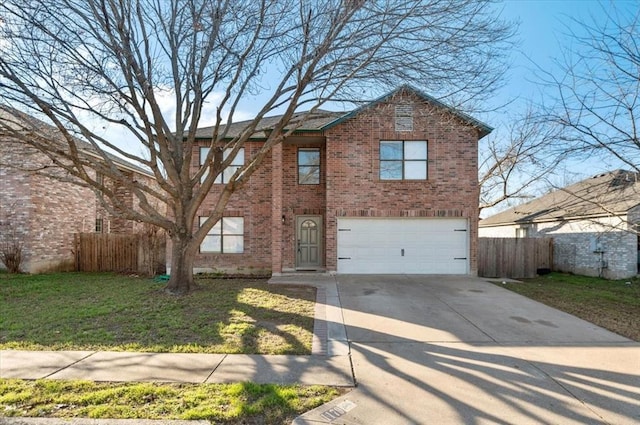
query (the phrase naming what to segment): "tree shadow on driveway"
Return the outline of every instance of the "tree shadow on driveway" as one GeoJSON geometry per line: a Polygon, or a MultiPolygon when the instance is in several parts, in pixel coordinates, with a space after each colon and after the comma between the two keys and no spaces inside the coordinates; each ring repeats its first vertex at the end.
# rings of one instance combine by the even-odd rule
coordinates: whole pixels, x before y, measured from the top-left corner
{"type": "Polygon", "coordinates": [[[374,278],[339,277],[339,289],[358,389],[331,404],[348,399],[357,406],[341,417],[342,423],[380,423],[380,417],[387,424],[483,424],[487,423],[630,424],[640,423],[640,345],[570,316],[472,277],[386,277],[374,278]]]}
{"type": "MultiPolygon", "coordinates": [[[[637,374],[604,368],[572,366],[572,357],[584,347],[531,347],[523,352],[522,348],[440,343],[419,343],[408,341],[404,343],[352,343],[352,356],[356,380],[369,399],[365,405],[370,415],[386,418],[388,424],[403,423],[475,424],[488,423],[540,423],[585,424],[589,423],[634,424],[640,422],[640,392],[637,374]],[[536,358],[535,350],[549,348],[556,351],[557,361],[542,361],[536,358]]],[[[634,356],[629,346],[607,347],[609,362],[632,361],[634,356]]],[[[640,352],[636,346],[635,357],[640,352]]]]}

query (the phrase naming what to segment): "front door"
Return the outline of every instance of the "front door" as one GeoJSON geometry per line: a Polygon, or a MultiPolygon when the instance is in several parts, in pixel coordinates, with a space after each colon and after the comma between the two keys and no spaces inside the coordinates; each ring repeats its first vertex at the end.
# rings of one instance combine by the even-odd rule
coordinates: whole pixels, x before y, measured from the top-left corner
{"type": "Polygon", "coordinates": [[[318,269],[322,264],[322,216],[298,216],[296,219],[296,269],[318,269]]]}

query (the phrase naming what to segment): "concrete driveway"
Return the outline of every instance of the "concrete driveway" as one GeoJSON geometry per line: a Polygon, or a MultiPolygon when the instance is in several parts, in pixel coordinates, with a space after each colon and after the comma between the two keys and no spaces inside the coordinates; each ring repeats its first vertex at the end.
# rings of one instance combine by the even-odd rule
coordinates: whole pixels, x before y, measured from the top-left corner
{"type": "Polygon", "coordinates": [[[338,290],[358,388],[348,394],[297,419],[295,424],[562,424],[640,424],[640,345],[575,317],[545,306],[480,279],[463,276],[337,276],[338,290]]]}

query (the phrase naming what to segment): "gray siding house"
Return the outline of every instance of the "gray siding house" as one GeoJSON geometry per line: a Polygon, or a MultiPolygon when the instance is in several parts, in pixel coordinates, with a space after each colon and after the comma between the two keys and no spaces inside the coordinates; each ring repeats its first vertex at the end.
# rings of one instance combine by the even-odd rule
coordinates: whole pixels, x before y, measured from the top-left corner
{"type": "Polygon", "coordinates": [[[611,279],[629,278],[638,274],[640,242],[638,236],[640,217],[640,174],[631,171],[618,170],[597,175],[562,189],[556,190],[522,205],[504,211],[479,221],[479,237],[552,237],[554,241],[554,270],[590,276],[599,276],[611,279]]]}

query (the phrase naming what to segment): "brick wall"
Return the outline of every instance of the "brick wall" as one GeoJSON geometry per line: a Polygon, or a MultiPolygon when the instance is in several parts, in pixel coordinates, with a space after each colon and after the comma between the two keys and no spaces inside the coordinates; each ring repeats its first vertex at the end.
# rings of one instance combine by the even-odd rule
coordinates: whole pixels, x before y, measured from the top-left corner
{"type": "Polygon", "coordinates": [[[610,279],[616,279],[634,276],[637,272],[637,236],[629,232],[618,230],[621,226],[625,226],[626,217],[619,218],[604,218],[589,220],[579,220],[561,223],[541,223],[534,226],[533,236],[545,236],[554,238],[554,266],[555,270],[590,276],[600,276],[610,279]],[[601,261],[606,261],[606,267],[602,267],[601,261]]]}
{"type": "MultiPolygon", "coordinates": [[[[24,149],[20,149],[15,145],[10,144],[8,139],[0,139],[0,244],[17,242],[23,246],[23,256],[27,261],[31,256],[31,251],[27,242],[29,237],[29,218],[31,206],[30,198],[31,194],[28,175],[11,168],[15,164],[23,164],[27,166],[39,165],[32,155],[27,155],[24,149]]],[[[0,265],[4,266],[1,261],[0,265]]]]}
{"type": "MultiPolygon", "coordinates": [[[[74,254],[73,233],[94,232],[96,218],[104,218],[104,230],[116,233],[131,233],[142,230],[143,224],[124,219],[110,216],[99,203],[92,190],[71,183],[49,178],[27,170],[33,170],[52,163],[47,157],[22,143],[7,138],[0,141],[0,240],[6,240],[10,233],[15,233],[23,245],[25,259],[23,271],[34,273],[59,270],[72,270],[74,265],[74,254]]],[[[122,186],[115,189],[125,205],[129,207],[134,206],[134,199],[129,189],[122,186]]],[[[151,178],[129,172],[129,178],[146,178],[149,184],[154,184],[151,178]]],[[[159,204],[159,208],[164,210],[164,205],[159,204]]]]}
{"type": "MultiPolygon", "coordinates": [[[[127,234],[143,232],[145,228],[145,223],[134,221],[109,213],[103,206],[99,199],[95,197],[96,211],[96,218],[102,219],[103,223],[102,233],[116,233],[127,234]]],[[[118,202],[128,209],[140,210],[137,200],[130,188],[120,183],[111,181],[105,176],[105,185],[115,192],[118,202]]],[[[160,188],[156,181],[150,176],[145,175],[128,171],[123,171],[126,178],[138,180],[159,192],[160,188]]],[[[149,196],[149,203],[155,206],[163,215],[166,211],[166,204],[149,196]]]]}
{"type": "MultiPolygon", "coordinates": [[[[110,223],[110,231],[113,233],[134,233],[134,222],[117,216],[113,216],[109,217],[110,223]]],[[[133,195],[131,191],[127,186],[120,184],[115,184],[115,194],[118,201],[125,209],[132,209],[134,204],[133,195]]],[[[133,173],[127,172],[127,177],[133,179],[134,177],[133,173]]]]}
{"type": "MultiPolygon", "coordinates": [[[[325,153],[324,146],[319,144],[294,144],[286,143],[277,147],[265,159],[262,165],[251,177],[247,185],[232,196],[226,208],[226,215],[244,217],[245,234],[244,243],[244,252],[240,254],[224,254],[200,253],[196,258],[194,269],[198,272],[259,273],[278,272],[295,268],[295,216],[307,214],[324,215],[325,201],[325,153]],[[321,180],[319,185],[298,185],[297,154],[298,148],[321,147],[321,180]],[[280,202],[272,202],[274,192],[282,198],[280,202]],[[279,246],[280,255],[271,256],[275,246],[279,246]],[[273,174],[274,162],[278,170],[277,175],[273,174]],[[275,183],[281,179],[281,186],[275,183]]],[[[218,198],[220,187],[215,184],[199,211],[199,215],[208,216],[212,211],[218,198]]],[[[262,142],[247,142],[245,146],[245,158],[249,158],[262,146],[262,142]]],[[[199,165],[199,158],[195,156],[193,163],[199,165]]],[[[199,155],[196,148],[194,155],[199,155]]]]}
{"type": "Polygon", "coordinates": [[[301,144],[293,145],[285,144],[283,148],[283,213],[285,220],[283,227],[282,247],[283,251],[283,271],[295,269],[296,263],[296,217],[302,215],[315,215],[322,216],[324,221],[326,202],[326,151],[324,145],[315,144],[301,144]],[[298,175],[297,158],[298,150],[304,148],[320,148],[320,185],[298,185],[298,175]]]}
{"type": "Polygon", "coordinates": [[[631,256],[629,268],[633,275],[640,275],[640,206],[636,206],[628,211],[627,218],[627,223],[628,229],[631,235],[628,242],[630,247],[631,256]],[[633,266],[633,258],[635,258],[635,269],[633,266]]]}
{"type": "MultiPolygon", "coordinates": [[[[96,214],[94,202],[88,201],[94,196],[92,191],[70,183],[62,182],[32,173],[25,172],[11,166],[16,165],[23,169],[51,163],[48,159],[22,144],[11,143],[6,140],[0,142],[0,207],[3,223],[9,221],[17,230],[23,244],[24,256],[23,271],[34,273],[56,270],[69,270],[73,268],[73,233],[92,230],[96,214]]],[[[2,233],[6,237],[6,225],[2,233]]]]}
{"type": "MultiPolygon", "coordinates": [[[[268,155],[259,169],[255,171],[246,185],[232,196],[227,206],[225,216],[244,217],[244,252],[240,254],[229,254],[199,253],[195,259],[194,268],[195,272],[219,272],[256,274],[269,273],[272,267],[271,246],[271,212],[272,208],[271,201],[272,179],[271,155],[268,155]]],[[[212,190],[203,203],[199,211],[199,216],[210,216],[215,206],[221,186],[214,184],[212,190]]],[[[262,142],[247,142],[245,146],[245,158],[250,158],[261,146],[262,142]]],[[[194,155],[193,164],[199,164],[199,149],[194,149],[194,155]]],[[[171,253],[169,247],[166,252],[171,253]]]]}
{"type": "Polygon", "coordinates": [[[399,94],[387,103],[382,103],[331,129],[326,133],[327,167],[326,260],[327,270],[336,271],[337,263],[336,216],[416,217],[463,217],[468,219],[470,224],[470,263],[471,273],[477,273],[477,242],[478,192],[477,177],[477,148],[478,132],[451,115],[422,101],[413,95],[403,97],[399,94]],[[380,181],[379,176],[379,140],[428,140],[428,179],[424,181],[380,181]],[[394,126],[394,110],[396,104],[408,102],[414,106],[414,131],[396,132],[394,126]]]}

